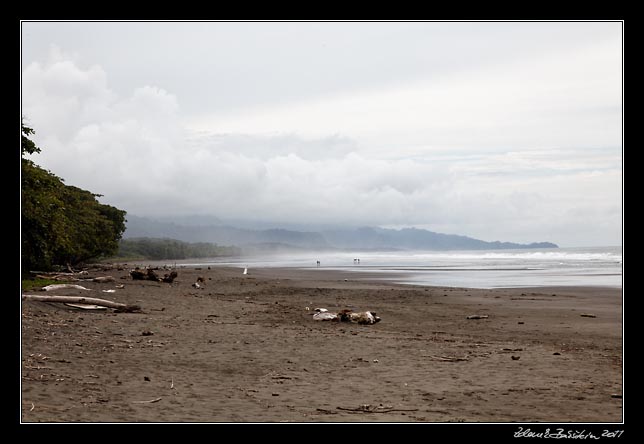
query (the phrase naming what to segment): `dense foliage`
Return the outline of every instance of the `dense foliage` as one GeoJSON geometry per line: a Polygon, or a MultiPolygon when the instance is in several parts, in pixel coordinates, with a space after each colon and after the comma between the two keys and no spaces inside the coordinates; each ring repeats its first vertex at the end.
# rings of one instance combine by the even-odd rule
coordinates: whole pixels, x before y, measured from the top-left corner
{"type": "Polygon", "coordinates": [[[196,258],[205,258],[223,256],[231,256],[240,254],[240,250],[235,247],[220,246],[212,243],[190,243],[172,239],[148,238],[134,238],[130,239],[122,239],[120,242],[118,257],[157,260],[166,260],[196,258]]]}
{"type": "Polygon", "coordinates": [[[22,126],[21,143],[21,154],[24,155],[25,153],[29,154],[40,153],[40,148],[36,146],[34,142],[28,137],[36,132],[33,129],[27,126],[22,123],[21,128],[22,126]]]}
{"type": "MultiPolygon", "coordinates": [[[[22,191],[21,197],[22,205],[21,223],[22,237],[22,270],[48,270],[57,265],[73,265],[104,256],[116,254],[118,248],[118,243],[125,229],[125,212],[109,205],[99,203],[97,197],[101,196],[73,186],[65,185],[62,179],[38,166],[32,161],[22,157],[21,183],[22,191]]],[[[41,150],[27,137],[35,132],[23,124],[21,153],[37,154],[41,150]]]]}

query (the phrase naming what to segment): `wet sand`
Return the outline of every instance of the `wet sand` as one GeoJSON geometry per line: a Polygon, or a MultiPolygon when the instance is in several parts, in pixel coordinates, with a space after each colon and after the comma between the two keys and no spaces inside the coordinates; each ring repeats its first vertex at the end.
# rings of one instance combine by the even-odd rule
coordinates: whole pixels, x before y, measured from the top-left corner
{"type": "Polygon", "coordinates": [[[90,271],[92,276],[115,276],[113,283],[78,282],[93,291],[65,290],[50,293],[95,297],[141,306],[142,313],[79,310],[58,303],[22,301],[21,374],[21,422],[385,422],[618,423],[622,421],[622,297],[619,289],[577,287],[489,290],[398,285],[372,280],[374,275],[323,270],[257,269],[244,276],[239,268],[180,267],[173,284],[132,280],[128,273],[132,266],[113,265],[90,271]],[[314,321],[308,308],[374,310],[383,320],[374,325],[314,321]],[[192,287],[198,276],[204,278],[203,288],[192,287]],[[488,316],[480,319],[466,319],[472,315],[488,316]]]}

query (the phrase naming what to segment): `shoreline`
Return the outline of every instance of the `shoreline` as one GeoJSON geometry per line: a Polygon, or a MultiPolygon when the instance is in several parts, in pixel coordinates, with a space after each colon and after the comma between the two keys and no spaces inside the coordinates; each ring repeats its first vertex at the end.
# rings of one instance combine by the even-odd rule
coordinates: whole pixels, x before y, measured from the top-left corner
{"type": "MultiPolygon", "coordinates": [[[[22,356],[21,417],[24,422],[405,422],[441,423],[622,422],[622,290],[578,287],[498,289],[416,286],[358,279],[355,272],[337,273],[275,268],[251,269],[245,276],[238,267],[177,267],[178,277],[172,284],[130,280],[129,267],[122,264],[92,271],[93,275],[114,276],[114,283],[82,282],[93,294],[118,302],[141,305],[143,312],[131,314],[80,310],[52,303],[22,301],[22,356]],[[312,321],[312,308],[374,310],[383,320],[374,325],[312,321]],[[199,276],[205,280],[201,290],[192,286],[199,276]],[[482,319],[467,319],[471,315],[482,315],[482,319]]],[[[59,294],[88,296],[90,291],[68,290],[59,294]]]]}
{"type": "MultiPolygon", "coordinates": [[[[445,285],[417,282],[401,282],[407,274],[391,270],[369,271],[368,267],[379,268],[379,265],[360,265],[355,267],[349,266],[340,267],[328,266],[317,267],[313,266],[257,266],[248,268],[250,273],[261,277],[266,277],[280,275],[287,279],[294,279],[329,281],[341,281],[345,279],[355,281],[363,281],[372,284],[399,285],[426,288],[454,288],[483,290],[508,289],[526,290],[537,289],[573,289],[578,288],[597,289],[609,291],[615,290],[622,293],[624,285],[560,284],[534,285],[517,286],[509,285],[489,287],[481,287],[457,285],[445,285]]],[[[207,269],[208,267],[235,270],[242,270],[246,267],[241,261],[237,267],[228,263],[222,264],[215,262],[199,262],[195,259],[184,259],[179,261],[165,261],[161,260],[133,262],[128,266],[172,267],[190,269],[207,269]]]]}

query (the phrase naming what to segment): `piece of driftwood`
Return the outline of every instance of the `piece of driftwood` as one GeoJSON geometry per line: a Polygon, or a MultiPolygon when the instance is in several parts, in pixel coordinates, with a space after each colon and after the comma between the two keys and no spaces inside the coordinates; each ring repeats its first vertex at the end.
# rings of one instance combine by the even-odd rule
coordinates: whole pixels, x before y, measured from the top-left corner
{"type": "Polygon", "coordinates": [[[131,270],[130,273],[131,277],[135,280],[145,280],[147,277],[147,271],[144,271],[137,269],[133,270],[131,270]]]}
{"type": "Polygon", "coordinates": [[[437,356],[433,355],[429,357],[435,360],[447,362],[456,362],[467,361],[470,359],[464,358],[455,357],[447,356],[437,356]]]}
{"type": "Polygon", "coordinates": [[[36,295],[22,294],[22,300],[30,300],[46,302],[71,303],[74,304],[86,304],[102,306],[115,309],[116,312],[134,312],[142,310],[139,305],[130,305],[97,298],[71,296],[43,295],[36,295]]]}
{"type": "Polygon", "coordinates": [[[164,274],[164,276],[162,279],[162,281],[168,283],[172,283],[174,280],[178,275],[179,274],[175,271],[173,271],[169,274],[164,274]]]}
{"type": "Polygon", "coordinates": [[[159,281],[160,279],[158,275],[151,269],[142,269],[137,268],[129,272],[134,280],[142,280],[159,281]]]}
{"type": "Polygon", "coordinates": [[[73,272],[55,272],[33,271],[29,272],[36,275],[36,277],[60,281],[76,281],[81,278],[87,278],[88,273],[87,271],[73,272]]]}
{"type": "Polygon", "coordinates": [[[333,313],[324,311],[326,312],[321,312],[315,313],[313,314],[312,319],[318,321],[338,321],[338,317],[337,313],[333,313]]]}
{"type": "MultiPolygon", "coordinates": [[[[315,308],[312,318],[317,321],[327,321],[350,322],[366,325],[374,324],[380,322],[381,318],[377,316],[374,311],[354,312],[349,309],[344,309],[337,313],[330,312],[325,308],[315,308]]],[[[306,308],[310,311],[310,308],[306,308]]]]}
{"type": "Polygon", "coordinates": [[[103,306],[87,304],[83,304],[65,303],[66,306],[71,306],[69,307],[85,310],[107,310],[107,307],[103,306]]]}
{"type": "Polygon", "coordinates": [[[162,397],[159,397],[151,400],[141,401],[131,401],[134,403],[138,404],[142,404],[153,403],[158,402],[162,400],[162,397]]]}
{"type": "Polygon", "coordinates": [[[116,279],[112,276],[99,276],[101,277],[96,277],[92,279],[93,282],[104,283],[108,283],[116,281],[114,280],[116,279]]]}
{"type": "Polygon", "coordinates": [[[335,407],[339,410],[358,413],[377,413],[400,412],[411,412],[418,411],[418,409],[402,409],[394,408],[391,406],[385,406],[383,405],[375,406],[367,404],[368,405],[362,405],[356,408],[335,407]]]}
{"type": "Polygon", "coordinates": [[[38,278],[51,280],[73,282],[81,280],[70,275],[52,275],[40,274],[36,274],[37,279],[38,278]]]}
{"type": "Polygon", "coordinates": [[[323,413],[328,414],[339,414],[337,413],[339,412],[326,409],[321,408],[317,408],[316,410],[323,413]]]}
{"type": "Polygon", "coordinates": [[[79,285],[73,284],[51,284],[41,288],[42,291],[52,291],[66,289],[75,289],[89,291],[91,290],[89,289],[79,285]]]}

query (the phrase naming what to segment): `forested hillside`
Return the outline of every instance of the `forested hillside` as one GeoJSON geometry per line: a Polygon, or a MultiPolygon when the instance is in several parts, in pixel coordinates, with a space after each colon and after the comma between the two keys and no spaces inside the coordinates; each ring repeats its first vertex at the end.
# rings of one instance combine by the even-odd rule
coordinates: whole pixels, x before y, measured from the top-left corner
{"type": "Polygon", "coordinates": [[[144,238],[134,238],[130,239],[121,239],[117,258],[136,259],[162,260],[196,258],[210,258],[222,256],[232,256],[241,254],[241,250],[235,247],[221,246],[210,243],[190,243],[172,239],[144,238]]]}

